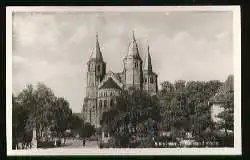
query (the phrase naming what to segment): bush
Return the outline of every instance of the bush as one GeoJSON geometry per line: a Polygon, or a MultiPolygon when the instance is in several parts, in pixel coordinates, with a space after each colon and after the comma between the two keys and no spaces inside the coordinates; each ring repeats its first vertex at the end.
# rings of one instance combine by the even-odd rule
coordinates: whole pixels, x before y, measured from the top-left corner
{"type": "Polygon", "coordinates": [[[60,147],[61,145],[61,140],[57,140],[56,143],[56,147],[60,147]]]}

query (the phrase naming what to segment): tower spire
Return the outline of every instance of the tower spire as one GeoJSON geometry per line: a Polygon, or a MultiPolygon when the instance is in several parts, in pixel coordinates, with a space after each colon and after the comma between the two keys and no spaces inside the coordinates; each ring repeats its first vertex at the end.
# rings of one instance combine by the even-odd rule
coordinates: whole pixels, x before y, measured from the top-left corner
{"type": "Polygon", "coordinates": [[[144,65],[143,69],[148,71],[152,71],[152,66],[150,53],[149,48],[149,44],[147,47],[147,52],[145,58],[144,65]]]}
{"type": "Polygon", "coordinates": [[[133,29],[132,34],[132,40],[135,41],[136,41],[135,38],[135,34],[134,36],[135,31],[133,29]]]}
{"type": "Polygon", "coordinates": [[[134,29],[132,32],[132,41],[129,46],[128,55],[129,56],[133,56],[138,57],[139,55],[138,48],[135,37],[134,33],[134,29]]]}
{"type": "Polygon", "coordinates": [[[97,60],[101,60],[102,62],[103,58],[100,48],[99,41],[98,37],[99,39],[98,34],[98,32],[96,32],[96,45],[94,49],[92,51],[91,58],[93,58],[97,60]]]}

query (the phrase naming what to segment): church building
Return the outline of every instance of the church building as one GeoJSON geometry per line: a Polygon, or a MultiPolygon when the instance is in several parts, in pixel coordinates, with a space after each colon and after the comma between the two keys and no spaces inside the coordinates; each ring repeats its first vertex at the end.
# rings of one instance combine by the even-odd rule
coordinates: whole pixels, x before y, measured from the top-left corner
{"type": "Polygon", "coordinates": [[[83,111],[85,121],[88,122],[96,127],[100,127],[100,122],[103,112],[107,111],[113,107],[115,103],[116,99],[115,97],[120,95],[119,94],[123,91],[131,87],[147,91],[150,95],[156,95],[158,89],[157,82],[157,74],[153,72],[150,53],[148,45],[147,51],[144,62],[140,56],[137,43],[133,32],[131,41],[129,45],[128,51],[126,55],[123,60],[124,67],[122,72],[116,73],[110,71],[106,72],[106,63],[101,52],[98,37],[96,34],[96,44],[94,49],[91,54],[89,61],[87,63],[88,70],[87,71],[87,79],[86,96],[84,100],[83,111]]]}

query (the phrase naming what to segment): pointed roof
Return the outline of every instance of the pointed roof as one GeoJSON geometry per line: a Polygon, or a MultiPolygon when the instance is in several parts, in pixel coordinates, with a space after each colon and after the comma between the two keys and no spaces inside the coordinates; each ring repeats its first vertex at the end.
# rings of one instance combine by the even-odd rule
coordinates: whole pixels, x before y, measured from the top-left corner
{"type": "Polygon", "coordinates": [[[121,89],[114,80],[113,80],[110,76],[106,82],[105,80],[105,83],[99,88],[101,89],[105,89],[103,88],[108,89],[121,89]]]}
{"type": "Polygon", "coordinates": [[[140,57],[139,53],[138,48],[134,34],[134,30],[132,34],[132,41],[129,45],[128,53],[127,56],[140,57]]]}
{"type": "Polygon", "coordinates": [[[145,58],[144,65],[143,69],[148,71],[152,71],[152,67],[151,58],[149,50],[149,46],[148,44],[147,52],[145,58]]]}
{"type": "Polygon", "coordinates": [[[92,51],[90,59],[94,59],[98,60],[103,61],[103,57],[101,52],[98,38],[98,33],[96,33],[96,45],[94,49],[92,51]]]}

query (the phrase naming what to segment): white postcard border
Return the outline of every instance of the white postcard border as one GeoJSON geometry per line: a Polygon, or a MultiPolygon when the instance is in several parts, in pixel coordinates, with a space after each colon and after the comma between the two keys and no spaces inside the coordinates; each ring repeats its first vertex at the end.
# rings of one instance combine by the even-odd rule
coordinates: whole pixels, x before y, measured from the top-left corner
{"type": "Polygon", "coordinates": [[[131,7],[115,7],[111,6],[103,7],[67,7],[47,6],[45,7],[7,7],[6,10],[6,123],[7,155],[31,155],[29,156],[36,155],[241,155],[241,37],[240,14],[240,6],[163,6],[158,6],[150,7],[152,6],[139,7],[135,6],[131,7]],[[234,56],[234,85],[235,89],[234,110],[234,148],[159,148],[127,149],[89,149],[85,148],[79,149],[66,149],[62,148],[44,149],[18,150],[12,150],[12,13],[15,12],[81,12],[170,12],[173,11],[233,11],[233,38],[234,44],[233,48],[234,56]]]}

